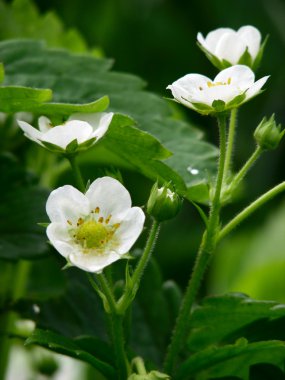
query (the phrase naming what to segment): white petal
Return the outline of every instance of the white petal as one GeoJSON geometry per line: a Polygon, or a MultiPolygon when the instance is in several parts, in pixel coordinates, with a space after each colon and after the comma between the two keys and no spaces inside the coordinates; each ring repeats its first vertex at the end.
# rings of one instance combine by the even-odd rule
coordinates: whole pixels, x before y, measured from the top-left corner
{"type": "Polygon", "coordinates": [[[59,253],[66,258],[68,258],[70,254],[75,252],[76,248],[71,238],[67,228],[63,224],[57,223],[51,223],[47,228],[46,232],[50,242],[59,253]]]}
{"type": "Polygon", "coordinates": [[[87,216],[90,211],[89,202],[85,195],[75,188],[69,185],[66,185],[51,192],[48,198],[46,206],[46,211],[52,223],[53,222],[66,223],[69,221],[75,226],[79,217],[87,216]]]}
{"type": "Polygon", "coordinates": [[[52,128],[47,132],[43,135],[42,140],[43,141],[49,142],[56,145],[61,147],[61,148],[65,149],[68,144],[72,141],[76,139],[79,144],[89,140],[92,133],[92,127],[87,123],[83,121],[77,120],[67,122],[63,125],[56,126],[52,128]]]}
{"type": "Polygon", "coordinates": [[[51,129],[51,125],[52,125],[50,120],[46,117],[45,116],[41,116],[38,121],[39,129],[42,132],[47,132],[51,129]]]}
{"type": "Polygon", "coordinates": [[[253,85],[255,76],[254,75],[253,71],[247,66],[243,65],[237,65],[230,67],[222,71],[215,77],[214,82],[218,82],[227,83],[230,78],[230,86],[235,86],[241,90],[241,91],[245,91],[246,90],[251,86],[253,85]]]}
{"type": "Polygon", "coordinates": [[[101,116],[100,121],[98,126],[95,130],[95,126],[92,125],[94,124],[89,124],[92,126],[93,130],[92,137],[96,137],[97,138],[96,141],[98,141],[107,131],[110,125],[114,114],[112,113],[102,113],[102,118],[101,116]]]}
{"type": "Polygon", "coordinates": [[[220,40],[225,34],[234,33],[235,33],[233,29],[229,28],[219,28],[215,30],[208,33],[205,39],[205,45],[204,45],[211,53],[215,54],[216,50],[216,48],[220,40]]]}
{"type": "Polygon", "coordinates": [[[120,254],[124,254],[128,252],[138,238],[142,231],[145,219],[145,216],[141,208],[137,207],[132,207],[127,213],[122,221],[120,226],[116,232],[116,236],[119,240],[119,247],[115,250],[120,254]]]}
{"type": "Polygon", "coordinates": [[[99,255],[92,255],[92,253],[87,254],[79,253],[72,253],[69,257],[69,261],[74,265],[83,270],[94,273],[100,273],[107,266],[121,258],[121,256],[117,253],[113,251],[99,255]]]}
{"type": "Polygon", "coordinates": [[[226,33],[222,36],[217,45],[215,50],[215,54],[218,58],[226,60],[232,64],[237,64],[241,56],[242,56],[246,49],[246,45],[242,39],[238,37],[236,33],[235,32],[233,33],[226,33]]]}
{"type": "Polygon", "coordinates": [[[41,139],[42,135],[42,133],[32,126],[26,122],[24,121],[17,120],[18,124],[20,127],[24,132],[25,136],[29,138],[29,139],[38,143],[41,145],[42,145],[40,141],[39,140],[41,139]]]}
{"type": "Polygon", "coordinates": [[[202,90],[206,87],[208,82],[211,81],[209,78],[203,75],[197,74],[187,74],[173,83],[171,88],[183,89],[189,93],[190,95],[197,92],[202,90]]]}
{"type": "Polygon", "coordinates": [[[249,52],[253,59],[255,59],[257,55],[260,48],[261,40],[261,35],[258,29],[252,26],[248,25],[249,26],[244,26],[240,28],[237,33],[239,37],[243,40],[248,48],[249,52]]]}
{"type": "Polygon", "coordinates": [[[263,86],[266,82],[268,80],[269,76],[265,76],[257,81],[250,87],[246,93],[246,100],[248,100],[253,97],[257,95],[259,95],[258,94],[263,86]]]}
{"type": "Polygon", "coordinates": [[[86,191],[86,196],[89,200],[91,209],[95,209],[98,206],[100,210],[100,214],[105,218],[112,214],[112,223],[115,218],[122,218],[125,213],[131,208],[131,198],[129,193],[125,187],[118,181],[110,177],[103,177],[95,180],[90,186],[87,192],[86,191]]]}
{"type": "Polygon", "coordinates": [[[204,91],[204,96],[206,100],[207,98],[208,105],[211,106],[214,100],[221,100],[227,103],[229,102],[237,96],[241,94],[240,90],[234,86],[222,85],[218,86],[211,87],[204,91]]]}

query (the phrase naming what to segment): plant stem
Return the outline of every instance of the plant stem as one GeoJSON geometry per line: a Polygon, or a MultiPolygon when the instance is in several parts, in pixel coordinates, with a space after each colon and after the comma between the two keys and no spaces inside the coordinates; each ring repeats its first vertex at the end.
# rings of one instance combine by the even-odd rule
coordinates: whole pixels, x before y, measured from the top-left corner
{"type": "Polygon", "coordinates": [[[247,218],[265,203],[267,202],[277,195],[283,191],[285,191],[285,182],[282,182],[261,196],[253,202],[242,211],[227,224],[220,232],[218,236],[218,241],[219,241],[223,238],[230,232],[239,224],[247,218]]]}
{"type": "Polygon", "coordinates": [[[154,220],[152,225],[146,245],[143,253],[130,280],[126,285],[126,288],[124,294],[118,302],[118,310],[120,314],[124,314],[127,309],[132,301],[139,287],[142,276],[145,269],[150,258],[158,236],[160,224],[155,220],[154,220]]]}
{"type": "Polygon", "coordinates": [[[129,372],[129,364],[125,350],[125,342],[123,328],[123,315],[118,315],[117,305],[112,291],[106,278],[103,274],[98,274],[97,279],[104,294],[108,303],[109,309],[109,313],[107,313],[109,324],[110,329],[111,337],[113,344],[115,358],[118,375],[118,380],[124,380],[128,378],[129,372]]]}
{"type": "Polygon", "coordinates": [[[218,171],[216,182],[215,192],[209,217],[208,226],[206,231],[203,237],[193,270],[182,303],[176,323],[171,342],[169,346],[165,361],[164,369],[166,373],[173,374],[173,370],[177,360],[177,357],[185,341],[189,330],[189,322],[191,310],[209,262],[212,253],[216,245],[216,239],[218,231],[219,221],[219,215],[221,206],[220,201],[221,190],[223,182],[226,150],[226,117],[223,115],[218,118],[220,138],[220,151],[218,171]]]}
{"type": "Polygon", "coordinates": [[[135,366],[137,370],[137,373],[140,375],[147,375],[147,373],[144,363],[143,359],[141,357],[137,357],[135,358],[134,358],[132,362],[133,366],[135,366]]]}
{"type": "Polygon", "coordinates": [[[237,108],[233,108],[231,112],[230,118],[228,135],[227,144],[226,154],[225,159],[224,176],[227,176],[228,173],[231,169],[232,160],[232,156],[234,144],[236,125],[237,117],[237,113],[238,109],[237,108]]]}
{"type": "Polygon", "coordinates": [[[261,155],[263,152],[263,151],[258,145],[253,153],[244,165],[236,175],[233,180],[230,187],[232,188],[230,189],[235,189],[239,184],[245,176],[255,162],[261,155]]]}
{"type": "Polygon", "coordinates": [[[85,193],[85,184],[77,161],[75,155],[66,155],[65,157],[67,158],[70,164],[73,171],[73,174],[78,188],[81,192],[85,193]]]}

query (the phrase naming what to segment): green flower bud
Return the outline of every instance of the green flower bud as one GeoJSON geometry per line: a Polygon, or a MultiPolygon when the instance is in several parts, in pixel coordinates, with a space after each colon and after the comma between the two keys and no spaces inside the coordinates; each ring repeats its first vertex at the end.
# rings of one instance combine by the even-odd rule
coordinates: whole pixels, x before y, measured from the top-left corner
{"type": "Polygon", "coordinates": [[[147,374],[143,375],[136,374],[132,374],[128,379],[129,380],[168,380],[170,379],[169,375],[164,374],[157,371],[152,371],[147,374]]]}
{"type": "Polygon", "coordinates": [[[263,118],[263,119],[256,129],[254,133],[254,137],[257,143],[260,147],[261,148],[265,150],[272,150],[278,147],[279,143],[283,136],[285,132],[282,128],[281,124],[277,125],[275,121],[275,115],[273,114],[268,121],[266,117],[263,118]]]}
{"type": "Polygon", "coordinates": [[[181,198],[175,192],[171,191],[167,185],[159,188],[157,183],[155,183],[152,189],[147,205],[147,210],[150,215],[154,217],[157,221],[161,222],[175,217],[181,208],[182,202],[181,198]]]}

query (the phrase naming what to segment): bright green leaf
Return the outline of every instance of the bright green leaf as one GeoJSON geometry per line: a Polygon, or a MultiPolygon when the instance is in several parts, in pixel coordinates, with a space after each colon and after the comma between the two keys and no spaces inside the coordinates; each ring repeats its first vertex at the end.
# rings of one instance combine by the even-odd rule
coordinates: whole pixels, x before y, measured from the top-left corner
{"type": "Polygon", "coordinates": [[[0,111],[9,113],[13,112],[26,111],[30,111],[38,107],[39,104],[46,102],[50,100],[52,96],[52,91],[48,89],[39,89],[26,87],[14,86],[2,86],[0,89],[0,111]]]}
{"type": "Polygon", "coordinates": [[[177,380],[191,380],[195,377],[195,380],[207,380],[213,378],[220,378],[234,376],[241,378],[243,380],[249,380],[249,367],[254,364],[261,363],[269,363],[284,369],[285,349],[285,344],[280,341],[271,341],[252,343],[248,343],[245,339],[241,339],[233,345],[228,345],[221,347],[211,347],[190,356],[190,358],[180,365],[176,376],[177,380]]]}
{"type": "Polygon", "coordinates": [[[206,298],[201,305],[194,310],[191,317],[191,330],[188,341],[188,346],[191,351],[198,351],[214,344],[218,345],[224,342],[232,343],[235,339],[240,337],[243,329],[255,322],[263,323],[266,327],[266,320],[277,319],[285,316],[285,305],[281,305],[273,301],[259,301],[253,300],[243,294],[235,293],[226,295],[206,298]]]}

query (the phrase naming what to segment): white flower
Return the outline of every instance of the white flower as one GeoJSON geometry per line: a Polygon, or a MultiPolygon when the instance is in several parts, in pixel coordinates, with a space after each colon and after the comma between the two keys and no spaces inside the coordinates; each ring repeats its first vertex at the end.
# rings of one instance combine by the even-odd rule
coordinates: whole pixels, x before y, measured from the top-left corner
{"type": "Polygon", "coordinates": [[[38,121],[39,126],[39,130],[35,128],[26,122],[18,120],[19,127],[24,131],[25,136],[39,144],[51,150],[62,152],[69,151],[69,147],[72,149],[71,153],[73,153],[77,150],[83,150],[95,144],[106,132],[112,120],[113,113],[104,113],[82,114],[78,113],[70,116],[68,120],[63,125],[52,126],[50,121],[46,116],[41,116],[38,121]]]}
{"type": "Polygon", "coordinates": [[[69,263],[86,271],[100,273],[105,267],[119,259],[130,250],[142,231],[145,218],[143,211],[138,207],[131,207],[131,200],[129,192],[120,182],[110,177],[104,177],[94,180],[85,195],[70,185],[66,185],[51,192],[46,205],[46,210],[51,222],[47,228],[47,235],[51,243],[60,254],[66,258],[69,263]]]}
{"type": "Polygon", "coordinates": [[[189,74],[179,79],[166,88],[170,89],[176,101],[203,114],[207,114],[214,113],[237,107],[260,93],[262,88],[269,76],[264,77],[255,82],[255,76],[253,72],[249,67],[242,65],[235,65],[220,72],[213,81],[207,77],[199,74],[189,74]]]}
{"type": "Polygon", "coordinates": [[[207,34],[205,39],[201,33],[198,33],[197,38],[199,46],[206,54],[213,64],[220,69],[223,69],[231,65],[240,64],[245,64],[255,69],[261,58],[261,57],[266,40],[261,46],[261,35],[258,29],[250,25],[241,27],[238,31],[236,31],[230,28],[219,28],[207,34]]]}

